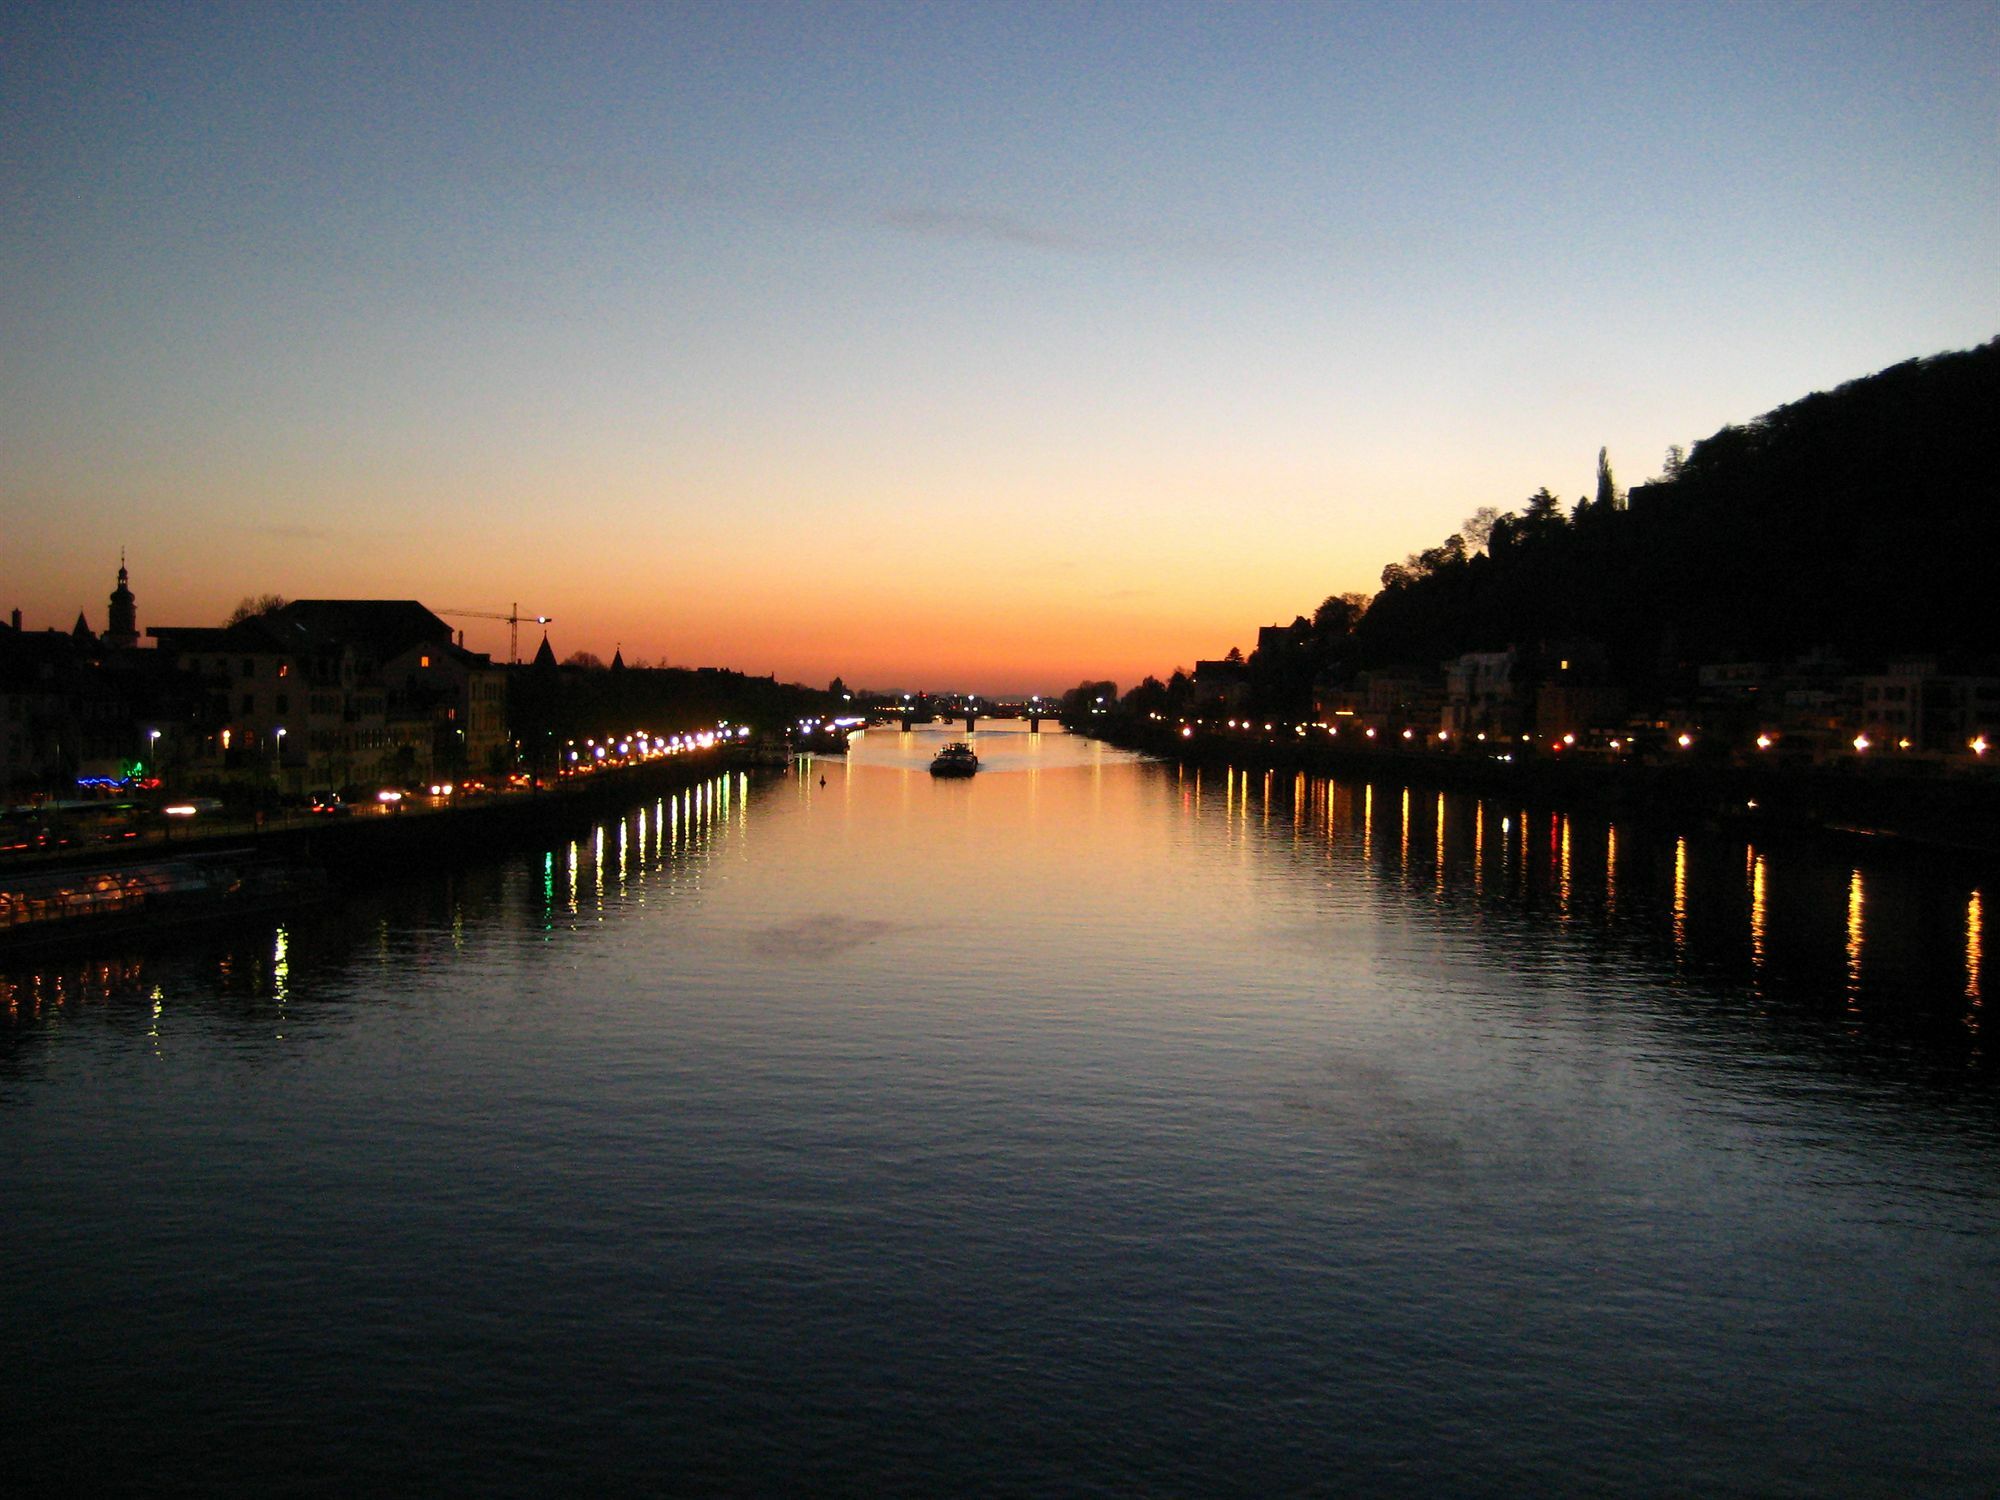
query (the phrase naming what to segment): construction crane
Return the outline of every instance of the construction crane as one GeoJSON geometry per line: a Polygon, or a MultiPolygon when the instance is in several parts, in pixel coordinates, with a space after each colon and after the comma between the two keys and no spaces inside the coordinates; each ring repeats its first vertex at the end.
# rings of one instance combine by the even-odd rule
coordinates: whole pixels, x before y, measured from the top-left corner
{"type": "Polygon", "coordinates": [[[518,664],[518,626],[524,618],[532,623],[545,625],[552,622],[553,617],[539,615],[523,616],[519,613],[519,605],[515,603],[507,614],[466,609],[444,609],[437,612],[446,616],[478,618],[503,621],[510,625],[510,664],[518,664]]]}

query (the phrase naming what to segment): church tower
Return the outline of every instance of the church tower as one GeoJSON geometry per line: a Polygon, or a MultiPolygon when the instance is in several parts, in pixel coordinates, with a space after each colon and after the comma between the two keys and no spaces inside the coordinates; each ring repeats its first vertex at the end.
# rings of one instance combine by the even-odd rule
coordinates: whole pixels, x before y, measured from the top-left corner
{"type": "Polygon", "coordinates": [[[128,585],[128,574],[122,549],[117,579],[117,586],[110,596],[107,629],[102,639],[105,646],[114,649],[132,649],[138,647],[139,637],[136,621],[136,600],[128,585]]]}

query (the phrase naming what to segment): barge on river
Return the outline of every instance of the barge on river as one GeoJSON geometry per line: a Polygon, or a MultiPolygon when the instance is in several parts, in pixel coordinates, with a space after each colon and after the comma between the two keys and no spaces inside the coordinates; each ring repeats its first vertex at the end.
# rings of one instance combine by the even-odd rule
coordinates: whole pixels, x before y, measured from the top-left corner
{"type": "Polygon", "coordinates": [[[968,743],[954,742],[945,746],[932,761],[929,768],[930,775],[944,777],[968,777],[976,773],[979,768],[979,758],[968,743]]]}

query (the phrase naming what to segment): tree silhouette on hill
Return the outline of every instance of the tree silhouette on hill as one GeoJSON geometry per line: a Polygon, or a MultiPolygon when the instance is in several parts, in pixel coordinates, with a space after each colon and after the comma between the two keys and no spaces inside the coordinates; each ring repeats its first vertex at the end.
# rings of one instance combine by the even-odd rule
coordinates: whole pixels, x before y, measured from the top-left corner
{"type": "Polygon", "coordinates": [[[1718,431],[1683,456],[1670,452],[1667,473],[1622,497],[1600,450],[1596,500],[1580,502],[1570,518],[1546,487],[1529,497],[1520,511],[1489,519],[1481,552],[1461,533],[1384,570],[1382,590],[1355,628],[1355,664],[1432,663],[1463,652],[1579,636],[1602,641],[1621,677],[1640,686],[1682,662],[1786,658],[1820,647],[1860,660],[1911,652],[1953,657],[1990,650],[1990,431],[2000,404],[2000,339],[1974,350],[1914,360],[1718,431]]]}

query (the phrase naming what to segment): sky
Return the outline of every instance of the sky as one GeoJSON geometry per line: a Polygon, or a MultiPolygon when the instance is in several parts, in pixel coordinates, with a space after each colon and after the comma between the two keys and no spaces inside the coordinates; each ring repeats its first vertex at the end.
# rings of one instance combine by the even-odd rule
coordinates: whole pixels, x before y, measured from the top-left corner
{"type": "MultiPolygon", "coordinates": [[[[219,623],[242,596],[417,598],[437,609],[550,615],[554,649],[865,686],[1025,693],[1158,673],[1224,652],[1451,533],[1477,507],[1591,493],[1600,445],[1626,485],[1656,474],[1666,448],[1907,358],[1977,345],[2000,333],[2000,5],[1972,4],[751,4],[14,4],[0,5],[0,603],[35,629],[103,619],[122,547],[145,626],[219,623]]],[[[505,657],[507,626],[463,616],[467,644],[505,657]]]]}

